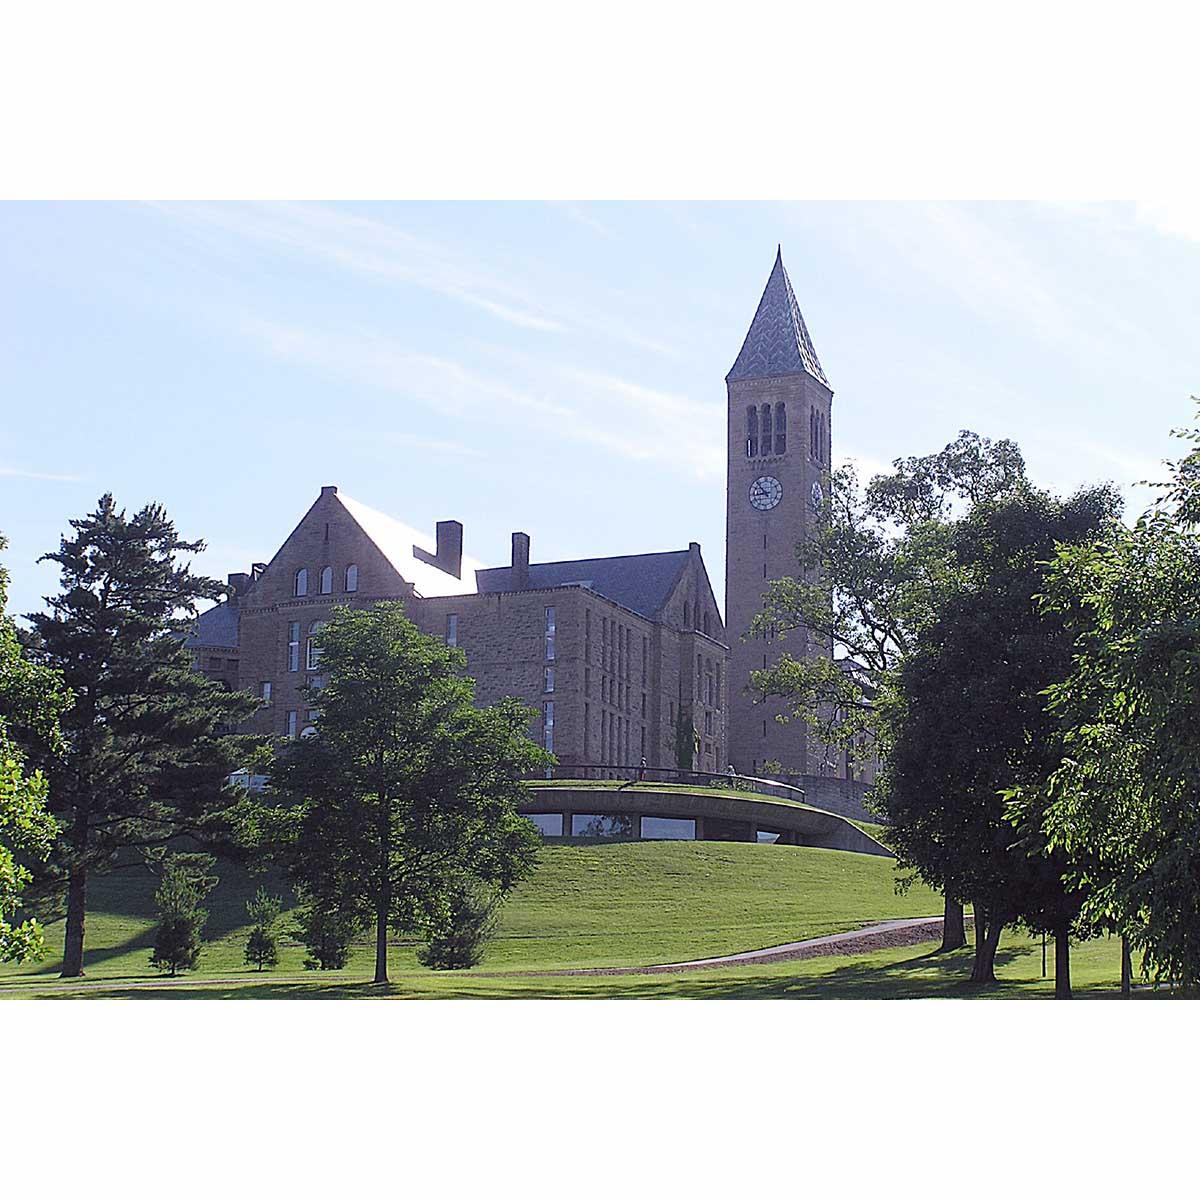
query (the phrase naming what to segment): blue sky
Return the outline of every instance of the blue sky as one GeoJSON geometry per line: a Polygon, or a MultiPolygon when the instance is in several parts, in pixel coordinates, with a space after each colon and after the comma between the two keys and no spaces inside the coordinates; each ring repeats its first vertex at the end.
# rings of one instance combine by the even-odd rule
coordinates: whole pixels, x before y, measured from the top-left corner
{"type": "Polygon", "coordinates": [[[749,204],[0,204],[0,529],[9,537],[10,612],[30,611],[57,582],[54,566],[34,562],[107,489],[129,508],[161,499],[183,534],[209,542],[200,567],[219,577],[270,556],[327,482],[424,530],[450,516],[464,522],[466,552],[491,564],[506,562],[512,529],[529,531],[536,560],[680,548],[699,540],[719,597],[723,588],[725,383],[771,267],[777,241],[834,394],[834,458],[856,457],[867,469],[939,448],[963,428],[1020,442],[1035,480],[1061,490],[1108,478],[1125,486],[1133,516],[1147,495],[1129,487],[1174,451],[1169,429],[1190,422],[1200,385],[1200,211],[1165,206],[796,202],[749,204]]]}

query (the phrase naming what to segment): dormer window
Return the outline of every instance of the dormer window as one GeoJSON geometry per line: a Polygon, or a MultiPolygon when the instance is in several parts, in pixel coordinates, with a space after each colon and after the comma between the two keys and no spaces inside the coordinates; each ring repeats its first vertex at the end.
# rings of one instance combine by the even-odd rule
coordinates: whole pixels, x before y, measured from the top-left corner
{"type": "Polygon", "coordinates": [[[308,573],[306,568],[301,568],[295,573],[294,582],[294,595],[298,597],[306,596],[308,593],[308,573]]]}
{"type": "Polygon", "coordinates": [[[322,568],[320,576],[320,594],[330,594],[332,591],[332,566],[326,566],[322,568]]]}
{"type": "Polygon", "coordinates": [[[358,568],[356,564],[351,564],[346,567],[345,574],[344,591],[349,593],[358,591],[358,568]]]}

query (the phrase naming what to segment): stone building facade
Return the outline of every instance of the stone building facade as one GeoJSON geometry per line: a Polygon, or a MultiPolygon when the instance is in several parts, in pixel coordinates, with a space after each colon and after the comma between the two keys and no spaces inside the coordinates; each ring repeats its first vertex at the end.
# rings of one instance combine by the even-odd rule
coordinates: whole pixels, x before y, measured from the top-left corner
{"type": "Polygon", "coordinates": [[[531,562],[529,535],[514,532],[509,563],[490,568],[464,554],[464,526],[453,520],[439,522],[434,539],[327,486],[270,561],[229,577],[228,600],[201,615],[190,643],[198,669],[259,696],[262,704],[248,728],[257,733],[302,737],[318,718],[302,687],[321,684],[319,652],[310,640],[335,605],[402,599],[418,627],[463,649],[480,704],[515,695],[538,712],[530,733],[564,764],[673,767],[690,757],[697,770],[758,775],[776,765],[790,779],[840,778],[861,788],[845,757],[810,743],[803,721],[777,722],[780,706],[756,700],[749,687],[751,671],[772,664],[780,653],[829,655],[832,648],[800,630],[781,638],[748,635],[768,581],[794,573],[796,544],[804,538],[829,489],[832,391],[816,353],[779,254],[739,354],[728,376],[725,619],[717,605],[697,542],[677,551],[546,563],[531,562]]]}
{"type": "Polygon", "coordinates": [[[417,627],[462,649],[481,705],[515,695],[538,713],[530,733],[564,764],[584,763],[632,769],[644,758],[651,767],[677,767],[680,743],[690,748],[694,769],[718,772],[726,760],[728,653],[721,618],[697,542],[674,552],[548,563],[531,562],[529,535],[514,532],[510,564],[490,569],[463,554],[463,527],[456,521],[440,522],[433,540],[327,485],[270,561],[229,577],[229,598],[200,616],[190,644],[197,667],[261,698],[261,707],[245,728],[250,732],[296,738],[316,726],[319,705],[309,690],[323,683],[315,636],[335,605],[360,606],[399,598],[417,627]]]}

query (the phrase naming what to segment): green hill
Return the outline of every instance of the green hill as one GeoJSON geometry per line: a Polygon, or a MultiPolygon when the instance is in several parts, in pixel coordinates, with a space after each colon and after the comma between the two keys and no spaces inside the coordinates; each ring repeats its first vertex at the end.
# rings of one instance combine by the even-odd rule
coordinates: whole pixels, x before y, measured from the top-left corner
{"type": "MultiPolygon", "coordinates": [[[[715,842],[633,842],[589,845],[569,844],[545,846],[535,875],[519,887],[506,904],[499,932],[480,971],[644,964],[735,952],[850,928],[882,918],[940,914],[940,900],[921,886],[898,898],[894,890],[894,864],[888,859],[814,848],[715,842]]],[[[89,978],[156,976],[149,963],[154,918],[154,878],[142,870],[126,870],[93,881],[86,935],[85,970],[89,978]]],[[[207,903],[210,915],[199,975],[241,975],[246,926],[245,903],[259,885],[287,894],[278,881],[251,877],[232,864],[220,864],[221,883],[207,903]]],[[[0,968],[0,978],[58,974],[63,926],[58,920],[46,926],[50,952],[42,963],[0,968]]],[[[285,938],[277,974],[302,971],[303,947],[285,938]]],[[[418,971],[413,944],[399,941],[392,951],[392,971],[418,971]]],[[[355,948],[346,975],[371,975],[371,950],[365,941],[355,948]]]]}

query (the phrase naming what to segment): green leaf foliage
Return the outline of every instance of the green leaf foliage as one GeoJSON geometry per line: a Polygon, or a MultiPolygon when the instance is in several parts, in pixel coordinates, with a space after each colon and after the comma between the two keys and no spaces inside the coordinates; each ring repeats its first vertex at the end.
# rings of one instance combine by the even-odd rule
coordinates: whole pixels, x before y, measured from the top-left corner
{"type": "MultiPolygon", "coordinates": [[[[49,783],[40,769],[29,770],[30,761],[44,763],[62,748],[58,721],[70,698],[57,673],[28,659],[13,623],[6,614],[7,574],[0,566],[0,962],[21,961],[40,957],[45,947],[41,928],[33,917],[14,923],[22,893],[32,877],[28,863],[45,861],[59,829],[47,809],[49,783]]],[[[7,541],[0,535],[0,551],[7,541]]]]}
{"type": "Polygon", "coordinates": [[[524,780],[553,760],[526,736],[536,714],[512,698],[482,709],[474,707],[474,682],[462,674],[463,653],[419,631],[396,601],[361,609],[336,608],[319,636],[326,684],[319,693],[320,716],[315,736],[290,742],[281,750],[272,777],[274,808],[261,819],[294,882],[302,888],[318,930],[333,913],[335,931],[359,931],[374,924],[377,948],[376,980],[386,980],[386,931],[415,929],[438,900],[468,874],[506,893],[531,870],[541,840],[531,824],[515,811],[526,794],[524,780]]]}
{"type": "MultiPolygon", "coordinates": [[[[1048,693],[1051,709],[1065,727],[1062,763],[1043,788],[1022,788],[1010,798],[1011,818],[1021,826],[1036,828],[1051,849],[1068,857],[1085,898],[1083,916],[1097,926],[1123,934],[1142,955],[1144,969],[1151,979],[1194,991],[1200,984],[1200,693],[1200,447],[1168,466],[1171,476],[1160,498],[1132,529],[1117,525],[1089,544],[1061,549],[1054,563],[1043,602],[1047,611],[1074,624],[1078,632],[1070,664],[1048,693]]],[[[1194,447],[1200,446],[1200,428],[1176,434],[1194,447]]]]}

